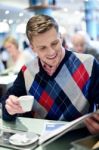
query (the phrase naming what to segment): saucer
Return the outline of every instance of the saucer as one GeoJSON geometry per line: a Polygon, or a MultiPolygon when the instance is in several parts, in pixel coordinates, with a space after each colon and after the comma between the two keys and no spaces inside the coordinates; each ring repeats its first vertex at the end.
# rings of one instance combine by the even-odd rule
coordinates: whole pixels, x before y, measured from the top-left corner
{"type": "Polygon", "coordinates": [[[19,146],[25,146],[35,143],[37,140],[38,142],[39,137],[36,133],[26,132],[24,133],[17,133],[13,135],[9,138],[9,142],[14,145],[19,146]]]}

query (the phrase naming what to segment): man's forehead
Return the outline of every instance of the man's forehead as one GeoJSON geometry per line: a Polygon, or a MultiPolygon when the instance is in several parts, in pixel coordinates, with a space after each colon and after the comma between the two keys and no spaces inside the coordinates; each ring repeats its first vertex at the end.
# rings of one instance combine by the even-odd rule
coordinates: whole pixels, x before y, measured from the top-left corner
{"type": "Polygon", "coordinates": [[[60,37],[58,36],[48,36],[50,37],[46,36],[45,37],[43,36],[39,38],[38,37],[33,39],[32,42],[33,46],[34,44],[39,47],[41,46],[48,45],[50,43],[52,43],[59,40],[60,37]]]}
{"type": "Polygon", "coordinates": [[[54,39],[56,40],[53,40],[48,43],[47,42],[41,43],[35,43],[35,46],[38,47],[43,47],[48,45],[49,43],[52,44],[57,41],[58,41],[58,39],[54,39]]]}

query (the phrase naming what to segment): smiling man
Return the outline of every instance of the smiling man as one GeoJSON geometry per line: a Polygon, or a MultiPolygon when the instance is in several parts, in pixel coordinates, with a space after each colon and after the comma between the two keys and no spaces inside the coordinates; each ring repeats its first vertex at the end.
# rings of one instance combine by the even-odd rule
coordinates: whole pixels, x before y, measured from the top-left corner
{"type": "MultiPolygon", "coordinates": [[[[2,100],[3,104],[3,120],[15,120],[16,116],[21,114],[25,116],[32,117],[47,119],[56,120],[61,120],[70,121],[75,119],[83,115],[94,111],[94,104],[99,104],[99,90],[99,66],[98,62],[94,58],[94,57],[90,55],[74,53],[63,48],[62,45],[62,40],[59,31],[57,22],[51,17],[46,15],[38,15],[33,17],[28,21],[26,29],[26,33],[30,43],[33,51],[37,53],[37,58],[36,58],[28,64],[24,65],[19,73],[17,78],[12,87],[10,88],[5,96],[2,100]],[[24,95],[34,95],[34,101],[31,112],[25,112],[23,111],[19,101],[18,102],[18,97],[24,95]]],[[[99,115],[95,114],[93,117],[86,119],[85,123],[87,127],[91,133],[95,133],[99,132],[99,115]]]]}
{"type": "Polygon", "coordinates": [[[45,71],[47,71],[48,74],[51,75],[53,74],[62,60],[65,55],[65,52],[63,47],[61,46],[62,42],[60,36],[61,35],[57,33],[54,27],[52,27],[52,29],[47,31],[47,32],[41,34],[37,36],[34,36],[36,37],[32,40],[34,41],[31,41],[31,44],[34,50],[38,55],[40,59],[42,65],[45,71]]]}

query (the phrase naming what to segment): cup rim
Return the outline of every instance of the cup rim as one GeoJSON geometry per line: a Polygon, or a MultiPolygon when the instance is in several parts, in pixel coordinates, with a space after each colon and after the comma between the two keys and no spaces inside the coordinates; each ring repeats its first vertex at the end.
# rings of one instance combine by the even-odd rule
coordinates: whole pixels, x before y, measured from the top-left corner
{"type": "Polygon", "coordinates": [[[34,99],[34,96],[30,95],[23,95],[25,96],[21,96],[17,99],[19,99],[19,101],[24,101],[26,97],[27,99],[30,98],[34,99]]]}

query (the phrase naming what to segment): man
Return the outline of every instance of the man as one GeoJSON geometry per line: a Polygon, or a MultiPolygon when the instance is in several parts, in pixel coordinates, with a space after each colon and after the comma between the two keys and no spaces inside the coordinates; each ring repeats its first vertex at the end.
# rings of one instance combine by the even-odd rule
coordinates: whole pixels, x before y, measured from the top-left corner
{"type": "Polygon", "coordinates": [[[97,48],[94,48],[96,47],[92,45],[92,42],[87,34],[88,33],[86,33],[82,31],[80,31],[76,32],[71,38],[71,40],[73,47],[73,51],[80,53],[90,54],[94,56],[98,61],[99,59],[99,52],[97,48]]]}
{"type": "MultiPolygon", "coordinates": [[[[42,118],[54,120],[63,120],[70,121],[75,119],[94,110],[94,103],[99,104],[99,90],[99,65],[96,60],[92,56],[83,54],[73,53],[71,51],[65,50],[62,46],[62,41],[56,21],[52,17],[45,15],[38,15],[33,17],[28,21],[26,29],[27,36],[29,40],[32,47],[33,51],[37,53],[38,57],[29,64],[23,66],[16,80],[13,85],[8,91],[6,95],[3,99],[3,120],[15,120],[16,116],[22,114],[26,115],[30,117],[42,118]],[[26,113],[23,111],[19,101],[18,102],[18,97],[26,94],[33,95],[35,99],[31,112],[26,113]]],[[[85,123],[87,127],[91,133],[95,133],[99,132],[99,115],[97,113],[92,117],[86,119],[85,123]]]]}

